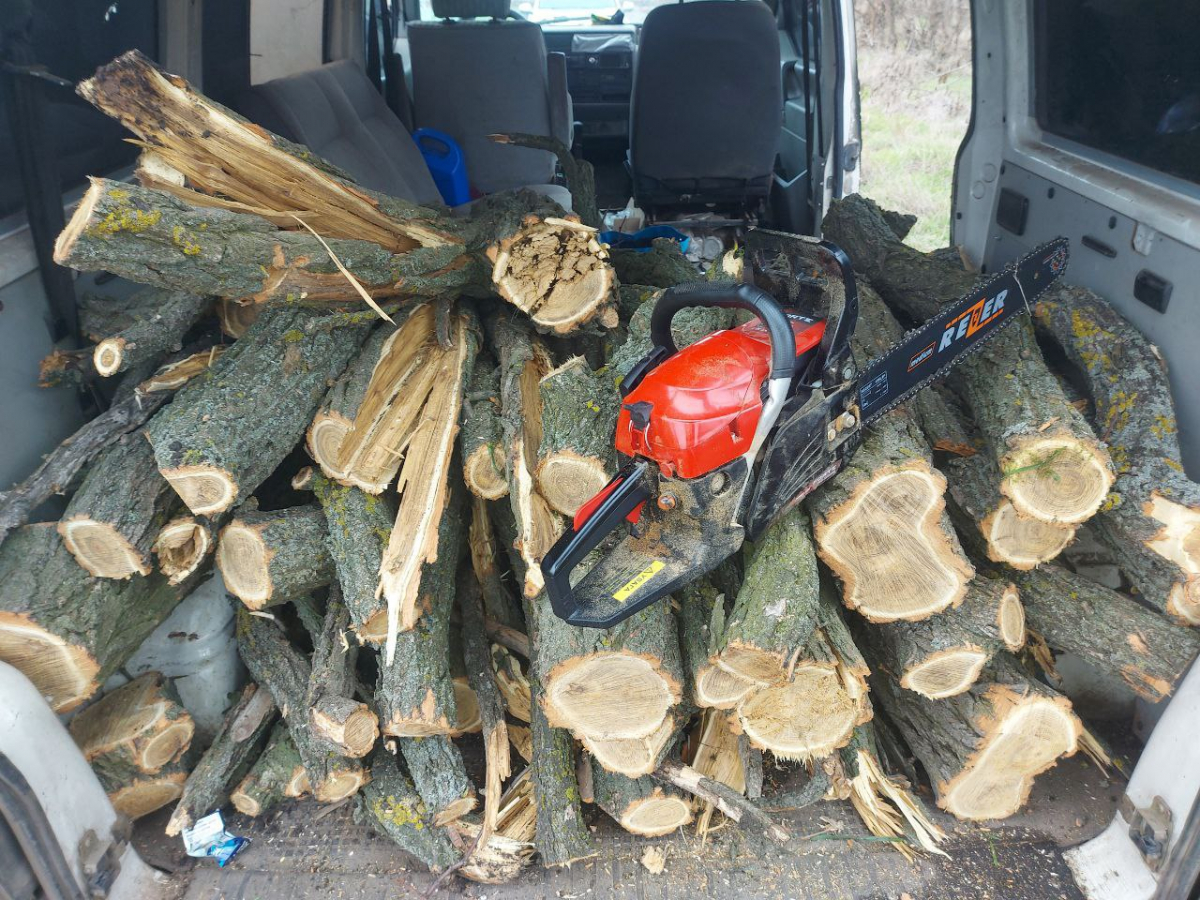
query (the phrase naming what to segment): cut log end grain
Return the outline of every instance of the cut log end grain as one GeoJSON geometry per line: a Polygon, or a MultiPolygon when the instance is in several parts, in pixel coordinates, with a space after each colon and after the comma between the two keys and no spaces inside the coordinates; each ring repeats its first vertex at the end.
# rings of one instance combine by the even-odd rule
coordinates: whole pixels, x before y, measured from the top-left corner
{"type": "Polygon", "coordinates": [[[109,799],[116,811],[135,820],[156,811],[180,798],[187,778],[187,772],[174,772],[160,775],[150,775],[140,778],[110,794],[109,799]]]}
{"type": "Polygon", "coordinates": [[[191,744],[195,729],[194,720],[182,707],[159,673],[150,672],[110,692],[76,716],[70,724],[71,735],[90,764],[109,754],[120,753],[124,761],[143,773],[155,773],[178,758],[191,744]]]}
{"type": "Polygon", "coordinates": [[[1149,549],[1178,568],[1181,576],[1170,592],[1166,612],[1187,625],[1200,625],[1200,509],[1174,502],[1155,491],[1144,505],[1143,514],[1161,525],[1160,530],[1145,544],[1149,549]]]}
{"type": "Polygon", "coordinates": [[[822,557],[844,582],[844,603],[874,622],[923,619],[961,602],[974,571],[952,544],[941,524],[946,486],[943,476],[922,463],[911,467],[878,472],[871,479],[860,482],[846,501],[826,511],[814,529],[822,557]]]}
{"type": "Polygon", "coordinates": [[[493,264],[492,280],[500,296],[528,314],[542,328],[564,335],[599,315],[602,324],[610,318],[608,313],[616,277],[596,239],[596,230],[581,224],[573,215],[563,218],[528,218],[514,235],[489,248],[486,254],[493,264]]]}
{"type": "Polygon", "coordinates": [[[366,756],[372,749],[379,735],[378,718],[366,704],[340,697],[329,698],[313,707],[310,714],[313,729],[329,742],[338,746],[349,758],[360,758],[366,756]]]}
{"type": "Polygon", "coordinates": [[[722,710],[732,709],[756,688],[756,684],[726,670],[717,665],[710,665],[701,668],[695,675],[694,690],[696,704],[701,707],[722,710]]]}
{"type": "Polygon", "coordinates": [[[464,476],[467,486],[476,496],[486,500],[497,500],[507,495],[509,488],[505,473],[504,450],[499,444],[492,443],[479,446],[464,459],[464,476]]]}
{"type": "Polygon", "coordinates": [[[273,588],[268,573],[271,552],[256,528],[235,521],[222,530],[217,551],[217,564],[228,590],[240,599],[248,608],[258,610],[267,606],[272,596],[273,588]]]}
{"type": "Polygon", "coordinates": [[[268,512],[250,510],[235,518],[221,531],[216,554],[216,563],[221,572],[226,588],[252,610],[258,610],[284,602],[328,585],[334,574],[333,563],[326,544],[327,530],[324,512],[315,504],[268,512]]]}
{"type": "Polygon", "coordinates": [[[58,530],[67,549],[90,575],[98,578],[127,579],[134,575],[148,576],[152,568],[127,538],[118,531],[112,524],[95,520],[83,515],[77,515],[61,520],[58,525],[58,530]]]}
{"type": "Polygon", "coordinates": [[[644,739],[656,730],[670,709],[680,699],[680,685],[662,667],[662,661],[652,657],[621,652],[599,652],[583,657],[575,657],[555,667],[546,678],[544,705],[550,724],[596,740],[644,739]]]}
{"type": "Polygon", "coordinates": [[[669,794],[656,786],[648,795],[634,799],[622,808],[612,810],[614,817],[624,830],[632,834],[645,837],[657,837],[666,835],[692,822],[692,812],[690,804],[677,794],[669,794]]]}
{"type": "Polygon", "coordinates": [[[120,337],[111,337],[103,340],[97,344],[93,352],[93,363],[100,377],[109,377],[120,371],[124,357],[125,339],[120,337]]]}
{"type": "Polygon", "coordinates": [[[997,616],[998,632],[1007,649],[1015,654],[1026,645],[1027,635],[1025,611],[1019,593],[1014,585],[1007,585],[1004,589],[998,607],[997,616]]]}
{"type": "Polygon", "coordinates": [[[583,456],[567,450],[561,450],[552,456],[541,461],[536,469],[536,479],[541,495],[553,509],[565,515],[573,515],[588,501],[607,485],[609,477],[604,460],[593,457],[583,456]]]}
{"type": "Polygon", "coordinates": [[[675,732],[676,723],[673,716],[667,716],[654,732],[644,738],[630,739],[598,740],[585,737],[581,741],[587,750],[604,769],[631,778],[637,778],[652,773],[656,768],[675,732]]]}
{"type": "Polygon", "coordinates": [[[900,686],[932,699],[941,699],[959,694],[976,682],[984,666],[990,658],[990,654],[982,648],[974,646],[960,646],[936,652],[924,658],[921,662],[905,671],[900,679],[900,686]]]}
{"type": "Polygon", "coordinates": [[[1090,446],[1074,436],[1060,436],[1050,432],[1013,441],[1009,452],[1000,462],[1003,475],[1000,488],[1019,514],[1055,524],[1072,525],[1085,521],[1095,514],[1107,496],[1114,479],[1111,463],[1107,454],[1097,442],[1090,446]]]}
{"type": "Polygon", "coordinates": [[[988,556],[992,561],[1005,563],[1019,570],[1027,570],[1057,557],[1074,538],[1076,529],[1073,525],[1057,524],[1019,514],[1012,502],[1005,500],[979,524],[988,547],[988,556]]]}
{"type": "Polygon", "coordinates": [[[751,694],[737,706],[737,718],[742,731],[756,748],[773,751],[776,756],[791,759],[806,760],[823,757],[849,741],[855,727],[863,718],[863,699],[855,697],[833,667],[802,663],[796,669],[791,680],[787,684],[761,689],[751,694]]]}
{"type": "Polygon", "coordinates": [[[199,464],[160,469],[162,474],[191,511],[197,515],[212,515],[223,512],[233,506],[238,497],[238,487],[230,473],[214,465],[199,464]]]}
{"type": "Polygon", "coordinates": [[[336,412],[322,409],[314,418],[307,432],[307,447],[310,454],[328,477],[343,482],[348,478],[348,469],[340,463],[340,451],[346,437],[353,428],[353,422],[336,412]]]}
{"type": "Polygon", "coordinates": [[[96,659],[83,647],[71,644],[22,615],[0,611],[0,659],[20,670],[34,684],[57,713],[70,712],[95,692],[99,686],[96,680],[100,667],[96,659]]]}
{"type": "Polygon", "coordinates": [[[1077,749],[1082,727],[1066,699],[1023,695],[1009,687],[996,685],[987,694],[992,706],[992,715],[984,725],[986,737],[961,773],[949,782],[940,786],[938,805],[959,818],[970,820],[1001,819],[1013,814],[1027,801],[1034,777],[1054,766],[1060,757],[1072,755],[1077,749]]]}
{"type": "Polygon", "coordinates": [[[211,552],[213,544],[212,534],[208,526],[193,517],[188,516],[175,519],[167,523],[159,533],[152,548],[158,559],[158,568],[172,584],[180,583],[197,570],[211,552]]]}

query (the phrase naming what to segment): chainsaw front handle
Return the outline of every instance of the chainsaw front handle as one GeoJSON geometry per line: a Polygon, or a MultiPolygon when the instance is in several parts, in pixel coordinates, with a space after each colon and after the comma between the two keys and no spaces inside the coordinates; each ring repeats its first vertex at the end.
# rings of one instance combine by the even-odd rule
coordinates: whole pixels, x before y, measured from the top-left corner
{"type": "Polygon", "coordinates": [[[655,305],[651,315],[650,336],[654,347],[664,349],[663,359],[678,352],[671,331],[671,323],[676,313],[688,307],[719,307],[745,309],[761,320],[768,331],[771,347],[771,369],[769,375],[770,380],[785,379],[790,382],[794,375],[796,360],[795,336],[786,314],[776,300],[764,290],[751,284],[719,283],[677,285],[667,290],[655,305]]]}

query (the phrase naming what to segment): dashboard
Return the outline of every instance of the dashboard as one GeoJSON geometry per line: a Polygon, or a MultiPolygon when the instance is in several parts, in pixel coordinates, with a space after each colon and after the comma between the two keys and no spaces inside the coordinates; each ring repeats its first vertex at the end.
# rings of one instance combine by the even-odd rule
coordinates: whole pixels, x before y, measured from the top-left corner
{"type": "Polygon", "coordinates": [[[545,25],[543,30],[547,51],[564,53],[567,59],[568,87],[572,98],[575,118],[581,125],[579,136],[586,140],[617,139],[627,140],[637,34],[636,26],[587,27],[545,25]]]}

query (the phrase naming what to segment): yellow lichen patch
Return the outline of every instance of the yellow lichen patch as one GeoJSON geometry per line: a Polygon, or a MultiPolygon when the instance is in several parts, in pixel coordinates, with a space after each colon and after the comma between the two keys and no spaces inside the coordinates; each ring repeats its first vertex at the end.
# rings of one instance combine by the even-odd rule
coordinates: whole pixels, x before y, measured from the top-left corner
{"type": "Polygon", "coordinates": [[[127,204],[121,204],[107,214],[99,221],[87,228],[86,233],[95,237],[109,238],[123,232],[136,234],[147,230],[157,224],[161,218],[161,212],[156,210],[148,212],[134,208],[127,204]]]}
{"type": "Polygon", "coordinates": [[[186,256],[197,256],[201,251],[201,247],[187,231],[182,226],[176,225],[173,229],[172,236],[173,242],[186,256]]]}

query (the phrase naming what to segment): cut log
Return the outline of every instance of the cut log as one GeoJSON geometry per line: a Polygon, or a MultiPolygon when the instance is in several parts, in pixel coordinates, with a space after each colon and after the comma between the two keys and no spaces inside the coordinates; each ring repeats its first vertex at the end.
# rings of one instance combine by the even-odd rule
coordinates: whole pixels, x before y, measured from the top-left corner
{"type": "Polygon", "coordinates": [[[1015,586],[1004,581],[977,577],[970,585],[962,605],[920,622],[898,622],[862,629],[874,659],[898,679],[900,686],[931,699],[940,699],[962,693],[975,683],[987,662],[1004,649],[1015,653],[1025,645],[1025,618],[1020,596],[1015,586]]]}
{"type": "Polygon", "coordinates": [[[523,133],[489,134],[489,139],[496,143],[522,148],[545,151],[553,154],[563,174],[565,185],[570,193],[572,208],[579,216],[583,225],[602,230],[603,220],[597,205],[594,170],[591,163],[573,154],[570,147],[553,137],[523,133]]]}
{"type": "Polygon", "coordinates": [[[855,728],[872,717],[866,681],[869,670],[836,609],[836,599],[823,590],[818,628],[796,654],[788,679],[781,684],[760,688],[737,703],[737,730],[745,734],[754,748],[771,751],[776,757],[806,761],[828,755],[848,742],[855,728]]]}
{"type": "Polygon", "coordinates": [[[195,727],[192,717],[182,706],[174,689],[157,671],[148,673],[112,691],[73,718],[70,725],[71,735],[96,774],[115,782],[128,783],[141,775],[158,773],[169,765],[180,760],[191,745],[195,727]]]}
{"type": "MultiPolygon", "coordinates": [[[[294,211],[304,210],[303,225],[333,242],[352,237],[384,254],[393,270],[386,277],[360,278],[366,285],[405,295],[470,291],[498,294],[531,314],[542,326],[566,332],[606,310],[614,277],[592,230],[542,196],[526,191],[486,198],[472,208],[471,217],[458,217],[365,190],[306,149],[287,142],[233,114],[194,91],[184,80],[163,72],[136,50],[103,67],[78,87],[79,94],[133,131],[148,147],[138,171],[140,180],[219,211],[253,212],[286,229],[301,224],[294,211]]],[[[308,260],[327,258],[315,251],[290,274],[285,260],[260,275],[260,283],[290,280],[289,291],[311,295],[330,286],[303,270],[308,260]]],[[[178,256],[207,260],[211,246],[207,235],[183,232],[170,244],[178,256]]],[[[354,297],[351,286],[334,273],[335,284],[343,297],[354,297]]],[[[76,224],[88,218],[77,211],[64,235],[85,231],[76,224]]],[[[258,292],[215,290],[219,296],[240,297],[258,292]]],[[[349,267],[359,259],[333,248],[349,267]]],[[[64,257],[68,249],[60,239],[55,252],[64,257]]]]}
{"type": "Polygon", "coordinates": [[[173,584],[179,584],[197,571],[215,547],[216,538],[209,520],[205,517],[181,516],[167,521],[156,537],[151,549],[157,557],[159,570],[173,584]]]}
{"type": "Polygon", "coordinates": [[[158,473],[153,449],[140,434],[132,434],[116,442],[99,457],[67,506],[57,527],[66,547],[89,574],[99,578],[128,579],[134,575],[147,576],[152,570],[151,548],[161,529],[178,505],[178,496],[158,473]]]}
{"type": "Polygon", "coordinates": [[[465,526],[465,492],[455,478],[451,488],[451,494],[438,526],[436,559],[425,564],[420,575],[420,597],[417,607],[423,611],[414,628],[397,634],[397,657],[391,664],[380,658],[380,674],[375,698],[382,732],[399,737],[419,737],[450,734],[455,731],[458,718],[449,655],[450,616],[456,593],[455,579],[465,526]]]}
{"type": "Polygon", "coordinates": [[[582,743],[598,764],[609,771],[631,778],[636,778],[654,773],[664,758],[673,748],[684,724],[685,718],[678,709],[668,714],[654,731],[645,737],[628,739],[596,739],[584,737],[582,743]]]}
{"type": "Polygon", "coordinates": [[[474,810],[477,804],[475,788],[468,775],[461,754],[451,739],[443,734],[417,738],[401,738],[397,742],[413,781],[434,824],[440,826],[451,824],[474,810]]]}
{"type": "Polygon", "coordinates": [[[226,715],[223,723],[212,742],[188,777],[181,797],[166,827],[166,834],[173,836],[224,804],[231,787],[238,783],[258,757],[276,719],[276,707],[269,693],[252,683],[245,688],[240,698],[226,715]]]}
{"type": "Polygon", "coordinates": [[[303,797],[311,791],[307,775],[286,725],[277,721],[265,748],[248,772],[230,795],[230,802],[239,812],[252,817],[260,816],[284,800],[303,797]]]}
{"type": "Polygon", "coordinates": [[[794,654],[808,641],[818,624],[820,583],[808,514],[797,508],[777,522],[752,546],[747,547],[744,579],[728,618],[717,663],[720,668],[745,681],[761,686],[780,684],[785,681],[794,654]]]}
{"type": "Polygon", "coordinates": [[[692,686],[692,700],[699,708],[730,709],[756,688],[756,684],[718,666],[719,650],[724,641],[725,623],[725,597],[709,579],[699,579],[683,587],[678,594],[681,651],[688,683],[692,686]]]}
{"type": "Polygon", "coordinates": [[[499,361],[501,410],[510,504],[517,529],[515,548],[519,553],[522,566],[523,593],[526,598],[534,597],[545,587],[539,561],[561,533],[561,523],[535,488],[534,474],[541,437],[541,407],[539,382],[552,368],[548,354],[541,342],[534,337],[526,324],[511,315],[499,314],[491,321],[490,336],[499,361]]]}
{"type": "Polygon", "coordinates": [[[1200,650],[1200,640],[1192,632],[1179,628],[1127,597],[1058,566],[1046,566],[1017,576],[1030,628],[1041,636],[1052,648],[1073,653],[1100,669],[1117,675],[1137,694],[1150,702],[1157,702],[1169,696],[1200,650]]]}
{"type": "Polygon", "coordinates": [[[315,799],[322,802],[332,802],[354,795],[371,777],[359,761],[330,752],[327,745],[314,731],[310,723],[307,696],[311,666],[290,643],[276,622],[252,615],[244,609],[238,609],[237,636],[241,658],[254,679],[270,693],[286,722],[309,779],[315,799]]]}
{"type": "Polygon", "coordinates": [[[310,723],[315,734],[321,738],[336,752],[352,758],[363,758],[371,751],[379,735],[378,717],[365,703],[355,700],[357,645],[348,640],[350,617],[337,584],[330,588],[322,629],[315,638],[307,700],[310,711],[310,723]]]}
{"type": "Polygon", "coordinates": [[[530,769],[526,768],[512,782],[499,799],[500,811],[495,829],[484,842],[479,840],[482,826],[467,822],[458,823],[451,829],[458,833],[461,845],[476,846],[468,862],[458,872],[464,877],[484,884],[499,884],[511,881],[517,877],[533,855],[537,815],[533,800],[533,785],[530,769]]]}
{"type": "Polygon", "coordinates": [[[433,826],[432,820],[412,782],[401,770],[394,755],[381,745],[371,757],[372,781],[364,788],[364,806],[374,818],[381,831],[403,849],[435,872],[453,865],[458,856],[444,831],[433,826]]]}
{"type": "MultiPolygon", "coordinates": [[[[535,844],[545,866],[566,866],[594,855],[595,851],[590,835],[583,821],[574,757],[575,748],[569,732],[550,726],[542,708],[541,687],[536,678],[531,680],[532,694],[531,700],[532,774],[537,822],[535,844]]],[[[534,640],[536,645],[538,637],[535,631],[534,640]]]]}
{"type": "Polygon", "coordinates": [[[541,439],[537,448],[536,478],[539,491],[552,508],[563,515],[571,516],[606,485],[616,470],[616,454],[613,439],[620,399],[612,378],[606,371],[593,372],[583,357],[576,356],[563,365],[547,373],[540,381],[541,439]]]}
{"type": "Polygon", "coordinates": [[[624,284],[644,285],[659,288],[668,288],[681,283],[699,281],[703,276],[699,269],[684,257],[678,241],[665,238],[654,239],[650,250],[643,252],[628,250],[614,250],[611,255],[612,265],[620,282],[624,284]]]}
{"type": "Polygon", "coordinates": [[[1038,334],[1057,344],[1081,375],[1093,401],[1098,434],[1109,445],[1118,474],[1113,489],[1095,525],[1140,595],[1182,624],[1200,625],[1200,486],[1183,472],[1170,384],[1161,354],[1143,335],[1100,298],[1085,289],[1063,287],[1039,302],[1034,311],[1038,334]]]}
{"type": "Polygon", "coordinates": [[[205,377],[189,384],[146,429],[161,471],[195,515],[211,515],[226,510],[249,496],[284,459],[304,432],[329,380],[343,369],[365,335],[362,329],[308,330],[312,317],[298,310],[278,310],[264,316],[222,356],[205,377]]]}
{"type": "Polygon", "coordinates": [[[35,685],[56,712],[69,712],[93,695],[186,596],[188,585],[174,586],[157,573],[127,581],[91,578],[65,548],[53,522],[22,527],[0,544],[0,659],[22,671],[35,685]]]}
{"type": "Polygon", "coordinates": [[[500,390],[499,371],[495,365],[477,360],[466,402],[460,438],[465,482],[467,486],[476,497],[486,500],[496,500],[506,496],[508,489],[500,414],[500,390]]]}
{"type": "Polygon", "coordinates": [[[666,835],[690,823],[692,819],[691,804],[677,791],[657,783],[648,776],[632,779],[608,771],[598,764],[591,768],[595,802],[623,828],[632,834],[645,837],[654,837],[666,835]]]}
{"type": "Polygon", "coordinates": [[[403,452],[420,421],[421,411],[438,375],[444,352],[436,344],[433,304],[423,304],[414,308],[398,329],[383,325],[375,330],[362,349],[327,394],[307,433],[307,445],[310,453],[328,477],[376,495],[384,491],[395,478],[403,458],[403,452]]]}
{"type": "Polygon", "coordinates": [[[183,792],[190,766],[189,753],[179,759],[165,765],[153,774],[140,773],[135,770],[118,770],[108,769],[97,770],[97,777],[116,812],[136,820],[158,810],[179,799],[183,792]]]}
{"type": "Polygon", "coordinates": [[[1034,778],[1077,750],[1082,725],[1065,698],[1025,676],[1013,663],[998,659],[993,670],[961,695],[933,701],[900,687],[890,676],[880,672],[871,678],[872,693],[930,776],[939,807],[963,820],[1003,819],[1017,812],[1026,803],[1034,778]]]}
{"type": "Polygon", "coordinates": [[[97,374],[106,378],[128,370],[144,360],[154,360],[164,353],[179,350],[188,331],[213,310],[213,298],[180,291],[151,291],[143,291],[129,323],[98,338],[93,353],[93,361],[97,374]]]}
{"type": "Polygon", "coordinates": [[[395,515],[391,502],[385,497],[373,496],[356,487],[350,487],[333,482],[317,471],[305,471],[302,476],[321,504],[328,536],[328,547],[354,633],[359,643],[369,642],[380,643],[386,639],[386,605],[377,595],[380,566],[390,536],[395,515]]]}
{"type": "MultiPolygon", "coordinates": [[[[625,377],[635,365],[649,353],[653,346],[650,334],[651,313],[659,298],[659,293],[653,292],[647,296],[645,291],[635,289],[633,293],[642,303],[629,319],[627,339],[613,351],[610,361],[611,373],[614,380],[625,377]]],[[[731,327],[735,320],[734,312],[729,309],[714,307],[690,307],[679,311],[672,319],[672,335],[677,347],[681,349],[717,331],[731,327]]]]}
{"type": "Polygon", "coordinates": [[[216,564],[222,575],[226,588],[253,611],[275,606],[327,586],[334,577],[334,563],[327,547],[327,530],[324,513],[316,504],[266,512],[251,508],[240,513],[221,531],[216,554],[216,564]]]}
{"type": "MultiPolygon", "coordinates": [[[[1110,458],[1078,411],[1070,404],[1044,363],[1027,324],[1019,323],[990,342],[986,352],[970,355],[956,368],[955,385],[961,387],[1002,478],[1000,489],[1021,514],[1059,524],[1077,524],[1088,519],[1098,510],[1114,480],[1110,458]]],[[[856,195],[834,203],[824,220],[823,234],[846,250],[858,272],[867,277],[886,302],[921,322],[971,289],[977,277],[952,262],[911,249],[897,239],[874,203],[856,195]]]]}
{"type": "MultiPolygon", "coordinates": [[[[428,398],[419,424],[407,449],[397,482],[397,490],[401,496],[396,519],[380,566],[380,592],[387,602],[388,622],[384,661],[389,666],[393,663],[398,633],[414,629],[421,614],[418,600],[425,565],[431,564],[449,552],[439,549],[440,521],[450,503],[449,474],[457,467],[452,461],[462,400],[471,372],[478,345],[478,334],[471,318],[459,314],[452,322],[451,349],[442,352],[436,383],[428,398]]],[[[447,578],[453,580],[457,558],[450,560],[447,578]]],[[[465,515],[461,501],[455,500],[460,508],[455,514],[461,522],[465,515]]],[[[457,557],[459,537],[451,556],[457,557]]]]}
{"type": "MultiPolygon", "coordinates": [[[[872,834],[889,839],[906,837],[927,852],[949,856],[937,846],[949,837],[930,817],[918,799],[901,783],[887,774],[881,765],[873,724],[867,723],[856,728],[850,743],[838,752],[844,774],[850,785],[849,799],[872,834]]],[[[913,855],[907,844],[896,844],[898,850],[912,861],[913,855]]]]}

